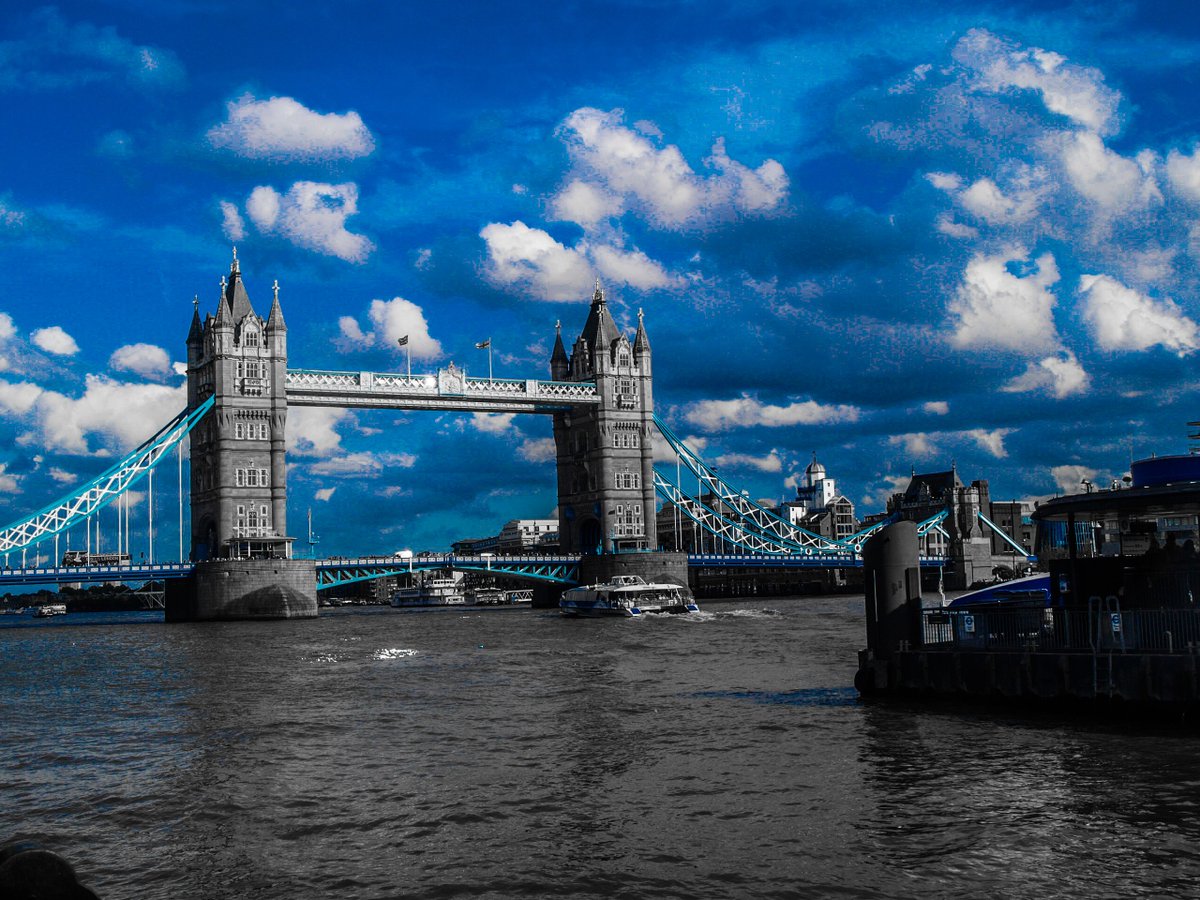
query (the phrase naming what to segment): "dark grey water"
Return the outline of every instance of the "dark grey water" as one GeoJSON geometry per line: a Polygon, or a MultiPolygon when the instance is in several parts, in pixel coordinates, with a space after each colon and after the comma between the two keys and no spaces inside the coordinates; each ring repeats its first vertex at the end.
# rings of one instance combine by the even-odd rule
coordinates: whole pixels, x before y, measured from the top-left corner
{"type": "Polygon", "coordinates": [[[0,839],[35,838],[67,856],[104,898],[679,897],[1194,897],[1200,869],[1200,737],[1128,731],[1060,719],[860,705],[851,687],[856,651],[862,642],[862,600],[826,598],[707,603],[703,616],[631,621],[563,621],[554,613],[523,610],[454,611],[336,610],[316,621],[165,626],[152,614],[73,615],[43,622],[0,620],[0,839]]]}

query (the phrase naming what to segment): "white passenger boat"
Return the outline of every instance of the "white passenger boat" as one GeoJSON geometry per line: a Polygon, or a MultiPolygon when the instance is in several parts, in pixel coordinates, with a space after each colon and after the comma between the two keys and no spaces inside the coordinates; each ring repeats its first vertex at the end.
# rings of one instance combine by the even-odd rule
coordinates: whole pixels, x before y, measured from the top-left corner
{"type": "Polygon", "coordinates": [[[425,577],[412,586],[399,588],[393,595],[390,602],[392,607],[415,607],[465,605],[466,598],[457,581],[451,576],[425,577]]]}
{"type": "Polygon", "coordinates": [[[532,606],[532,590],[506,590],[498,588],[484,588],[477,588],[468,595],[468,601],[480,606],[532,606]]]}
{"type": "Polygon", "coordinates": [[[47,604],[39,607],[35,613],[35,617],[50,617],[58,615],[63,615],[67,614],[67,609],[66,604],[47,604]]]}
{"type": "Polygon", "coordinates": [[[559,604],[561,613],[566,616],[582,616],[587,617],[616,616],[631,617],[654,613],[688,613],[700,611],[687,588],[672,583],[649,583],[636,575],[617,575],[610,582],[572,588],[562,594],[559,604]]]}

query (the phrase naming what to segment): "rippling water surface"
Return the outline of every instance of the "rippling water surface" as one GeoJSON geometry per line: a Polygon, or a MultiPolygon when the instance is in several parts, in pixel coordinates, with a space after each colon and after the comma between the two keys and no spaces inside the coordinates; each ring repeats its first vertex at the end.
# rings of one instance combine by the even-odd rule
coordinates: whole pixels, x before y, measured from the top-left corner
{"type": "Polygon", "coordinates": [[[0,620],[0,841],[27,836],[62,852],[104,898],[675,897],[1195,897],[1200,866],[1200,737],[994,712],[861,705],[850,684],[863,637],[861,598],[774,599],[705,604],[701,616],[576,622],[539,610],[330,610],[317,621],[166,626],[156,614],[71,615],[43,622],[0,620]]]}

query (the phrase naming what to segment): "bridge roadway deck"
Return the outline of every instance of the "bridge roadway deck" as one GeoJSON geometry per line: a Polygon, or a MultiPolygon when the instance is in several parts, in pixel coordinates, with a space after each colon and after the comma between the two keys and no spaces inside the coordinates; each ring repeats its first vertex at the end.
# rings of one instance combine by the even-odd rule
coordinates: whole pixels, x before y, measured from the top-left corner
{"type": "MultiPolygon", "coordinates": [[[[113,566],[53,566],[0,569],[0,586],[119,582],[137,583],[186,577],[194,569],[191,563],[165,562],[156,564],[113,566]]],[[[466,555],[445,553],[412,557],[413,571],[454,567],[477,571],[494,571],[498,574],[523,575],[533,578],[548,576],[535,573],[557,573],[550,580],[558,581],[566,570],[577,566],[580,556],[575,554],[466,555]]],[[[761,554],[688,554],[689,568],[861,568],[861,559],[853,555],[830,556],[812,555],[785,556],[761,554]]],[[[366,556],[353,558],[334,558],[317,560],[318,586],[330,586],[338,581],[338,573],[400,573],[409,571],[409,559],[392,556],[366,556]]],[[[922,557],[921,567],[936,567],[946,564],[943,558],[922,557]]]]}
{"type": "Polygon", "coordinates": [[[298,369],[288,369],[285,385],[288,406],[318,406],[348,408],[415,409],[509,413],[550,413],[567,410],[574,406],[599,403],[595,384],[504,378],[473,378],[443,369],[437,373],[411,375],[387,373],[322,371],[298,369]]]}

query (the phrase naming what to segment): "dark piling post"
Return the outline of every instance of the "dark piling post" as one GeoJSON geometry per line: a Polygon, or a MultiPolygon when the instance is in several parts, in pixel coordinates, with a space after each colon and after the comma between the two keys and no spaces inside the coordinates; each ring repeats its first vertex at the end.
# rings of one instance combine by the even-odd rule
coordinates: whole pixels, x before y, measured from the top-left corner
{"type": "Polygon", "coordinates": [[[865,579],[867,634],[867,649],[860,653],[860,667],[854,682],[861,694],[889,687],[888,664],[898,649],[921,645],[919,619],[921,605],[918,537],[915,522],[902,521],[887,526],[867,541],[862,552],[865,579]]]}

